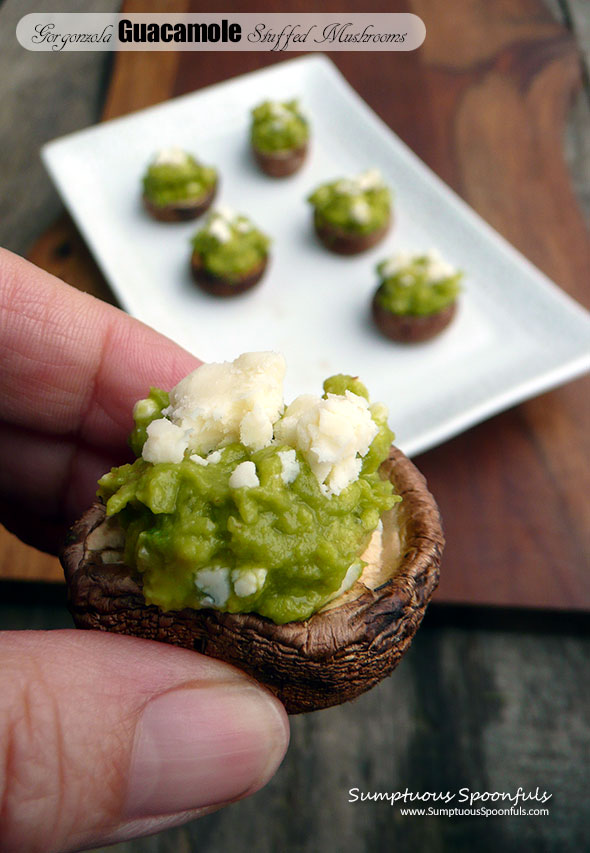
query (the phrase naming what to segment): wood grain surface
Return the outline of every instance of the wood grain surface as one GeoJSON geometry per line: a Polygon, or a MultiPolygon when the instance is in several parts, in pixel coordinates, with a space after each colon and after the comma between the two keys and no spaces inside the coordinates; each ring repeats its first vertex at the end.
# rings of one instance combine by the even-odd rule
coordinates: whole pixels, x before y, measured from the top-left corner
{"type": "MultiPolygon", "coordinates": [[[[563,159],[563,132],[566,110],[581,80],[579,59],[573,37],[535,0],[476,2],[455,0],[451,16],[446,5],[434,0],[413,0],[395,7],[420,14],[427,27],[425,46],[413,53],[334,53],[331,58],[368,103],[433,169],[502,234],[569,293],[588,306],[589,240],[563,159]]],[[[585,378],[512,409],[416,459],[441,507],[448,540],[437,601],[584,610],[590,609],[590,504],[586,498],[590,490],[590,381],[585,378]]],[[[104,113],[107,119],[296,54],[226,52],[221,63],[205,53],[129,53],[117,54],[104,113]]],[[[30,259],[76,286],[112,301],[111,295],[71,222],[65,217],[44,235],[30,253],[30,259]]],[[[0,574],[52,579],[62,578],[58,564],[2,534],[0,574]]],[[[169,2],[167,11],[209,11],[204,2],[169,2]]],[[[334,0],[325,7],[338,12],[356,5],[334,0]]],[[[149,3],[127,3],[126,10],[149,11],[149,3]]],[[[281,10],[301,11],[301,3],[291,0],[281,10]]],[[[372,4],[372,11],[389,10],[388,2],[372,4]]],[[[233,11],[250,11],[245,2],[235,2],[233,11]]],[[[270,0],[257,6],[259,11],[272,7],[270,0]]]]}

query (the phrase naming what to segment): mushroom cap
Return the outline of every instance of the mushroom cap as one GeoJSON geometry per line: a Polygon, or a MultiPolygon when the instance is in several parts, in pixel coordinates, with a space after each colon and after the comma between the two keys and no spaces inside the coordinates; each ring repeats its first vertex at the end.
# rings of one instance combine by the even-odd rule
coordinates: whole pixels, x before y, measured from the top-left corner
{"type": "Polygon", "coordinates": [[[335,253],[343,255],[353,255],[361,253],[377,245],[385,236],[389,230],[392,222],[391,215],[382,226],[366,234],[362,234],[326,223],[320,222],[316,212],[314,218],[314,228],[319,239],[326,248],[335,253]]]}
{"type": "Polygon", "coordinates": [[[201,254],[195,250],[191,256],[191,271],[193,278],[200,288],[211,295],[222,297],[233,297],[245,292],[255,286],[260,280],[264,274],[268,264],[268,254],[249,271],[232,280],[216,275],[204,267],[201,254]]]}
{"type": "Polygon", "coordinates": [[[283,151],[271,152],[264,152],[252,145],[252,150],[257,163],[263,172],[272,177],[278,178],[292,175],[301,167],[306,157],[308,149],[308,144],[307,142],[300,146],[283,151]]]}
{"type": "Polygon", "coordinates": [[[202,215],[211,205],[217,193],[219,182],[217,179],[212,187],[203,194],[196,198],[176,202],[165,205],[155,205],[144,193],[142,197],[143,203],[145,208],[152,217],[160,221],[169,222],[180,222],[192,220],[202,215]]]}
{"type": "Polygon", "coordinates": [[[61,558],[68,585],[69,606],[77,627],[122,633],[167,642],[197,651],[233,664],[266,686],[282,701],[290,715],[333,706],[361,695],[391,673],[410,644],[438,582],[440,562],[444,540],[438,509],[422,475],[398,448],[392,447],[380,475],[391,480],[403,500],[383,516],[383,546],[375,562],[367,551],[364,558],[371,561],[353,587],[305,621],[278,625],[255,613],[231,614],[209,609],[164,612],[154,605],[147,605],[142,595],[141,578],[122,562],[123,533],[115,517],[105,520],[105,506],[96,502],[71,529],[61,558]]]}
{"type": "Polygon", "coordinates": [[[429,340],[444,330],[452,322],[457,310],[457,299],[439,311],[426,315],[396,314],[388,310],[381,305],[378,299],[379,287],[374,295],[371,305],[372,316],[376,325],[383,334],[392,340],[403,343],[416,343],[429,340]]]}

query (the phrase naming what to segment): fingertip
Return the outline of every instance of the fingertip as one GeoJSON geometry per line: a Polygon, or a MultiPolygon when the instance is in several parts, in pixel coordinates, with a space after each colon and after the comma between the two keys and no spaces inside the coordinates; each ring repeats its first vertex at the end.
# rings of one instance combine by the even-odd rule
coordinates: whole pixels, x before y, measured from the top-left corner
{"type": "Polygon", "coordinates": [[[124,818],[134,819],[214,806],[250,795],[264,786],[275,773],[284,756],[288,741],[288,725],[276,699],[247,679],[237,679],[229,682],[204,685],[187,685],[160,695],[150,700],[144,709],[136,729],[124,818]]]}
{"type": "Polygon", "coordinates": [[[99,842],[142,834],[180,823],[260,790],[277,770],[287,749],[289,728],[285,710],[275,697],[242,672],[220,661],[161,643],[108,633],[72,630],[44,632],[6,632],[0,635],[2,662],[0,675],[0,702],[5,712],[0,718],[0,790],[5,792],[0,833],[0,849],[58,849],[97,846],[99,842]],[[2,768],[8,768],[8,777],[2,780],[2,768]]]}

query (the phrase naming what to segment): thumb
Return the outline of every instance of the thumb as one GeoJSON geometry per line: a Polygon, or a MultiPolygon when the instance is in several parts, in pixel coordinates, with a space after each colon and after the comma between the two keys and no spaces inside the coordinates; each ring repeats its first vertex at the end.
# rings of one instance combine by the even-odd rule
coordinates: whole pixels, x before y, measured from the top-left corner
{"type": "Polygon", "coordinates": [[[0,633],[0,850],[5,851],[62,851],[110,843],[178,824],[220,805],[255,792],[267,782],[280,764],[288,743],[288,722],[283,708],[271,694],[233,667],[190,651],[150,641],[110,634],[70,631],[0,633]]]}

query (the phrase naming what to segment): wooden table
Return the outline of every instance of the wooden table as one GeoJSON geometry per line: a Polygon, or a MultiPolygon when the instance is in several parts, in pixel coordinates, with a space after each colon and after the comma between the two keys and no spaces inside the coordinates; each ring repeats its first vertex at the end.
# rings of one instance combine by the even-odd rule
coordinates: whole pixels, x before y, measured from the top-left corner
{"type": "MultiPolygon", "coordinates": [[[[579,620],[562,618],[546,609],[587,609],[590,603],[587,561],[590,552],[589,469],[590,434],[589,385],[587,378],[533,400],[493,419],[417,459],[441,505],[448,538],[439,601],[541,608],[535,617],[508,610],[433,608],[404,662],[392,678],[354,704],[293,721],[293,746],[276,780],[252,800],[154,840],[119,845],[118,850],[208,850],[376,850],[545,849],[582,849],[589,819],[587,761],[590,746],[588,656],[590,643],[579,620]],[[549,817],[495,818],[405,818],[385,803],[348,804],[348,791],[352,786],[367,791],[474,789],[496,791],[538,787],[554,793],[549,817]]],[[[456,0],[452,7],[433,0],[413,0],[404,5],[424,18],[428,35],[422,50],[411,54],[336,54],[332,57],[360,93],[415,151],[508,239],[576,298],[588,305],[589,250],[587,236],[562,157],[563,118],[572,93],[582,80],[574,38],[535,0],[475,2],[456,0]]],[[[224,54],[223,66],[208,54],[119,54],[104,110],[106,118],[210,83],[281,57],[246,53],[224,54]]],[[[36,243],[30,257],[79,287],[110,296],[68,220],[62,220],[36,243]]],[[[2,627],[67,625],[59,590],[3,584],[2,627]]],[[[20,577],[42,565],[55,576],[55,564],[4,539],[4,564],[20,577]]],[[[204,10],[205,4],[174,2],[169,7],[204,10]]],[[[333,1],[332,10],[354,6],[333,1]]]]}

